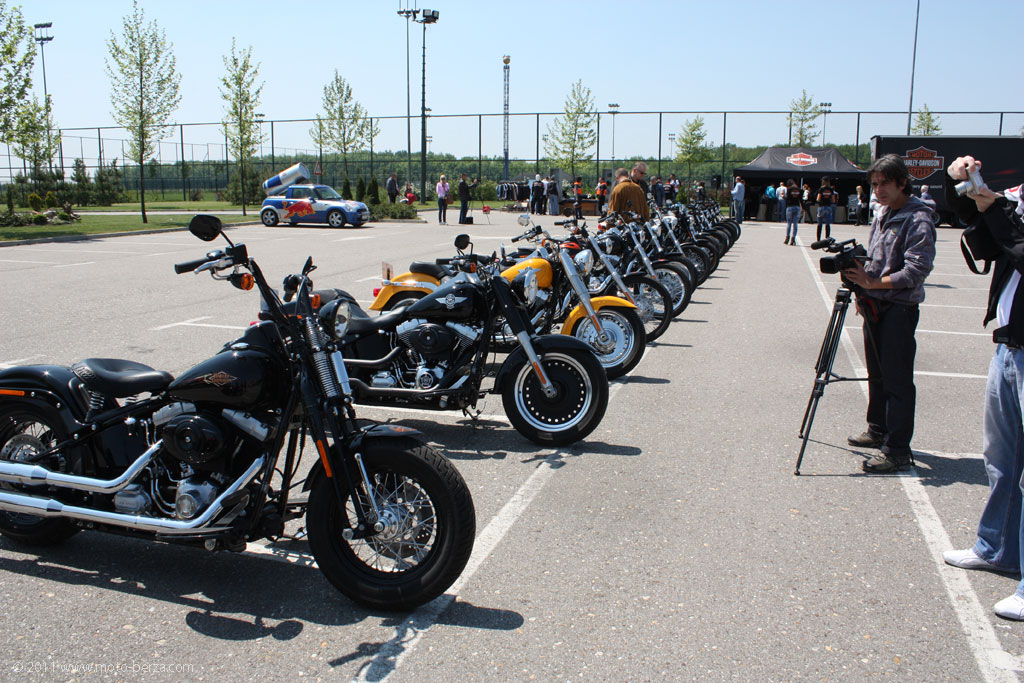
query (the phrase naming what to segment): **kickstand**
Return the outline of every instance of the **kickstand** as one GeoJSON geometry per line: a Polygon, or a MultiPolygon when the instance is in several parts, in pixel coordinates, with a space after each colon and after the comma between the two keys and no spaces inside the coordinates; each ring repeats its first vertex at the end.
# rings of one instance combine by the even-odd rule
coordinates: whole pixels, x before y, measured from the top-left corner
{"type": "Polygon", "coordinates": [[[462,412],[468,417],[475,422],[482,414],[482,410],[478,409],[475,409],[475,407],[463,407],[462,412]]]}

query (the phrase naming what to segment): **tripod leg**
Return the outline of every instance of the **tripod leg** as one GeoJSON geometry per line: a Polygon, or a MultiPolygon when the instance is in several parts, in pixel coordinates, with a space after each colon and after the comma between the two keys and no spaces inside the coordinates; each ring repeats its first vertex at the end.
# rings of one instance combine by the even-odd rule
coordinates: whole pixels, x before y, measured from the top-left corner
{"type": "Polygon", "coordinates": [[[832,314],[822,344],[816,364],[816,376],[798,436],[802,441],[794,474],[799,475],[801,465],[818,404],[824,393],[825,386],[832,380],[832,370],[842,333],[846,314],[851,298],[851,291],[841,287],[837,292],[832,314]]]}

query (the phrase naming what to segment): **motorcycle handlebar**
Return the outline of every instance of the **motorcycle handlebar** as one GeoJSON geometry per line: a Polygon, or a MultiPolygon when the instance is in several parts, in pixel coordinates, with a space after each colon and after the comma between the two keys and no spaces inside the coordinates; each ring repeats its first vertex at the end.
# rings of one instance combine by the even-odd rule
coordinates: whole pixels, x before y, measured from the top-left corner
{"type": "Polygon", "coordinates": [[[201,258],[195,260],[174,264],[174,270],[176,274],[182,274],[182,273],[195,271],[199,267],[207,262],[208,258],[201,258]]]}

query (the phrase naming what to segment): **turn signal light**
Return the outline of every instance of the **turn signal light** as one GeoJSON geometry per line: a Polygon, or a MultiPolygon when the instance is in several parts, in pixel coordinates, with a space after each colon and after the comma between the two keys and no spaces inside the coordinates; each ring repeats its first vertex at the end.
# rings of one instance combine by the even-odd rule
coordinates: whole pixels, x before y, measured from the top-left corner
{"type": "Polygon", "coordinates": [[[375,287],[372,291],[374,297],[377,297],[382,290],[383,289],[379,287],[375,287]]]}
{"type": "Polygon", "coordinates": [[[254,277],[248,273],[243,273],[239,285],[240,289],[248,291],[254,287],[254,277]]]}
{"type": "Polygon", "coordinates": [[[15,390],[0,389],[0,395],[17,396],[25,396],[25,391],[15,390]]]}
{"type": "Polygon", "coordinates": [[[319,309],[321,305],[321,298],[319,294],[315,294],[310,297],[313,309],[319,309]]]}

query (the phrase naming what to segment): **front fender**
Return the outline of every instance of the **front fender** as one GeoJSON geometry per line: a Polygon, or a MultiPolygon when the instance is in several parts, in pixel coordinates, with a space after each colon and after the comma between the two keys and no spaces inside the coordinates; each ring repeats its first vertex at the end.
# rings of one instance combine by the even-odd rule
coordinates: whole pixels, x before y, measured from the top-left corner
{"type": "Polygon", "coordinates": [[[406,272],[390,280],[378,293],[374,301],[368,308],[375,311],[384,310],[388,303],[395,295],[412,291],[422,293],[426,295],[432,293],[440,284],[439,280],[427,274],[406,272]]]}
{"type": "MultiPolygon", "coordinates": [[[[608,307],[621,307],[625,308],[636,309],[636,305],[629,301],[616,296],[600,296],[591,298],[591,303],[595,311],[600,311],[601,308],[608,307]]],[[[577,305],[568,315],[562,325],[561,330],[561,334],[566,335],[571,335],[573,329],[578,321],[587,316],[587,312],[581,305],[577,305]]]]}
{"type": "MultiPolygon", "coordinates": [[[[535,352],[540,356],[547,352],[576,350],[593,353],[592,349],[584,342],[572,336],[550,334],[532,337],[532,341],[535,352]]],[[[505,382],[521,364],[529,361],[523,346],[517,346],[515,350],[508,356],[498,371],[491,393],[500,393],[505,382]]]]}
{"type": "MultiPolygon", "coordinates": [[[[348,442],[346,448],[353,453],[364,449],[369,441],[378,439],[411,437],[422,434],[420,431],[399,425],[385,424],[375,424],[354,435],[348,442]]],[[[317,459],[310,471],[303,486],[303,491],[309,491],[320,477],[326,476],[322,460],[317,459]]]]}

